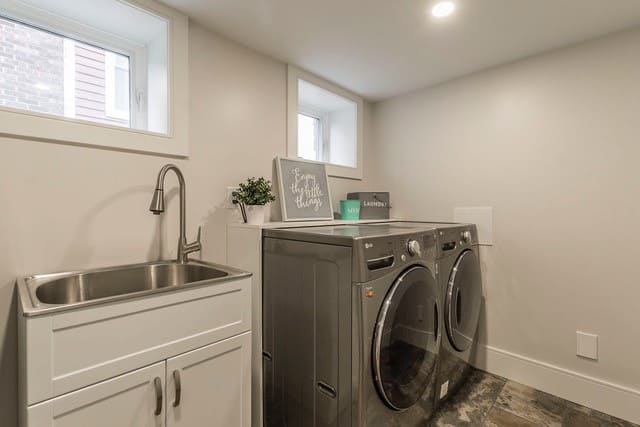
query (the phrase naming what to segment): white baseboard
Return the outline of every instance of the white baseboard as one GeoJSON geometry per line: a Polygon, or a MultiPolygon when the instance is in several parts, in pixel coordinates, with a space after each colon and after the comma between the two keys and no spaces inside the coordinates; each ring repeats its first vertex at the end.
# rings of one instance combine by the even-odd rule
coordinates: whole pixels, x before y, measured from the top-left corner
{"type": "Polygon", "coordinates": [[[585,375],[500,349],[489,346],[480,345],[477,350],[474,365],[478,368],[568,400],[632,422],[640,424],[640,390],[630,388],[585,375]]]}

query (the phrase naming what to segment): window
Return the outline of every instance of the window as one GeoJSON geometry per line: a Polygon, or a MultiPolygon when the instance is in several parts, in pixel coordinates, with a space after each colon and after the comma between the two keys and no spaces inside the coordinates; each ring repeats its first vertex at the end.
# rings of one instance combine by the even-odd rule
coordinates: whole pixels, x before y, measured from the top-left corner
{"type": "Polygon", "coordinates": [[[298,156],[305,159],[318,160],[322,160],[323,158],[322,136],[321,135],[320,118],[302,113],[298,113],[298,156]]]}
{"type": "Polygon", "coordinates": [[[127,149],[186,155],[187,73],[187,18],[169,8],[149,0],[94,0],[87,2],[72,0],[4,0],[0,7],[0,132],[5,134],[110,146],[127,149]]]}
{"type": "Polygon", "coordinates": [[[290,66],[288,81],[289,86],[288,105],[289,124],[288,137],[288,156],[327,163],[328,175],[361,179],[362,175],[362,131],[362,113],[363,103],[362,99],[330,83],[290,66]]]}

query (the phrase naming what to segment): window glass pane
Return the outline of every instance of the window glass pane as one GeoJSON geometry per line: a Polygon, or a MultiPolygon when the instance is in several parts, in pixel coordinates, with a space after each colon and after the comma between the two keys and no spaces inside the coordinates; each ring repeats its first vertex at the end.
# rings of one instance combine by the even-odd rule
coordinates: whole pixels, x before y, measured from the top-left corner
{"type": "Polygon", "coordinates": [[[130,79],[129,68],[129,57],[111,52],[105,52],[105,105],[106,115],[109,120],[127,125],[130,123],[130,102],[129,83],[130,79]]]}
{"type": "Polygon", "coordinates": [[[22,109],[42,113],[64,115],[64,74],[63,39],[58,36],[29,27],[0,17],[0,74],[0,106],[22,109]]]}
{"type": "MultiPolygon", "coordinates": [[[[310,138],[307,134],[303,136],[301,132],[309,131],[299,124],[298,137],[299,144],[298,149],[299,156],[310,160],[316,160],[347,167],[357,167],[357,104],[351,100],[301,79],[298,79],[298,107],[299,117],[304,115],[316,117],[317,130],[312,152],[310,138]]],[[[303,120],[299,118],[299,123],[303,120]]]]}
{"type": "Polygon", "coordinates": [[[117,67],[116,71],[115,92],[116,93],[115,100],[115,105],[116,109],[126,111],[128,115],[129,107],[129,71],[117,67]]]}
{"type": "Polygon", "coordinates": [[[82,119],[103,123],[129,127],[129,58],[125,56],[7,19],[0,18],[0,40],[3,47],[0,51],[0,105],[37,112],[82,119]],[[109,114],[112,107],[120,109],[120,114],[109,114]],[[114,61],[108,61],[109,56],[113,56],[114,61]]]}
{"type": "Polygon", "coordinates": [[[168,85],[168,21],[122,0],[93,0],[87,3],[74,0],[21,0],[4,4],[0,21],[0,106],[112,125],[127,127],[166,134],[169,130],[168,85]]]}
{"type": "Polygon", "coordinates": [[[321,160],[318,153],[319,133],[319,119],[303,114],[298,114],[298,156],[305,159],[312,160],[321,160]]]}

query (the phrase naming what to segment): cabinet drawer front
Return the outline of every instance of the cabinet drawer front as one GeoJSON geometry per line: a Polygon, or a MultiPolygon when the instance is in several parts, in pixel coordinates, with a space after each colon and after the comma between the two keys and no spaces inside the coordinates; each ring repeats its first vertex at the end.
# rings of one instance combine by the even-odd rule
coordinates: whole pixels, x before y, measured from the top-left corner
{"type": "Polygon", "coordinates": [[[50,322],[42,322],[47,331],[32,334],[33,337],[49,335],[49,353],[32,354],[27,365],[28,389],[27,402],[31,404],[81,388],[132,370],[229,337],[250,330],[251,316],[250,278],[125,303],[54,315],[50,322]],[[51,375],[45,376],[36,374],[47,370],[51,375]]]}
{"type": "Polygon", "coordinates": [[[166,396],[164,392],[165,374],[165,363],[161,362],[77,391],[32,406],[27,409],[27,419],[24,427],[108,427],[117,426],[160,427],[164,425],[166,402],[166,396]],[[159,395],[156,390],[156,381],[161,386],[159,395]],[[161,412],[156,415],[158,408],[161,412]]]}

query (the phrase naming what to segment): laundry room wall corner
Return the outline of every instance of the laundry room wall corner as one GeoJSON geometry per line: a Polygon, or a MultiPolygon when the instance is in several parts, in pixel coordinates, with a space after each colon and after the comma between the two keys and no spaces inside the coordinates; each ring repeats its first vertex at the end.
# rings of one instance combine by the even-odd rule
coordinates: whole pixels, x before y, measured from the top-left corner
{"type": "Polygon", "coordinates": [[[480,334],[481,347],[479,366],[565,398],[640,423],[640,370],[636,370],[640,341],[621,338],[622,333],[640,322],[640,289],[637,285],[637,243],[640,239],[637,221],[640,210],[640,200],[635,196],[640,175],[635,161],[640,155],[637,141],[640,58],[637,54],[640,34],[639,28],[592,40],[466,76],[443,84],[376,103],[373,109],[373,128],[376,165],[380,180],[391,190],[394,213],[436,221],[453,220],[453,208],[461,206],[493,206],[494,212],[493,248],[482,247],[485,301],[480,334]],[[599,361],[581,359],[576,354],[576,334],[578,330],[599,335],[599,361]],[[609,225],[623,232],[606,232],[609,225]]]}

